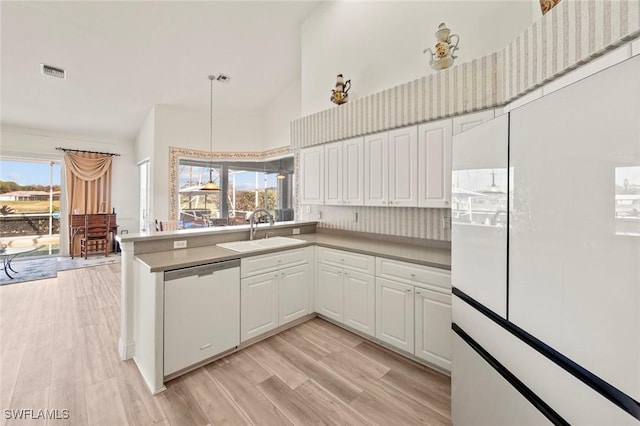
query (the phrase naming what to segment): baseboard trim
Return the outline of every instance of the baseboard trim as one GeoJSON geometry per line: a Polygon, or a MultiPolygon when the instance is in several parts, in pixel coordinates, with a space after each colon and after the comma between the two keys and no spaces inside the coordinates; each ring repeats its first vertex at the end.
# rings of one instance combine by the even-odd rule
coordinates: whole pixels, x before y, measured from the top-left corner
{"type": "Polygon", "coordinates": [[[121,358],[121,360],[125,361],[131,359],[135,354],[135,342],[131,342],[127,344],[124,343],[121,338],[120,338],[118,342],[118,351],[121,358]]]}
{"type": "Polygon", "coordinates": [[[338,322],[321,314],[317,314],[317,317],[359,336],[387,351],[392,352],[430,369],[437,371],[448,376],[451,376],[451,371],[437,365],[424,360],[408,352],[399,349],[373,336],[366,334],[347,325],[338,322]]]}

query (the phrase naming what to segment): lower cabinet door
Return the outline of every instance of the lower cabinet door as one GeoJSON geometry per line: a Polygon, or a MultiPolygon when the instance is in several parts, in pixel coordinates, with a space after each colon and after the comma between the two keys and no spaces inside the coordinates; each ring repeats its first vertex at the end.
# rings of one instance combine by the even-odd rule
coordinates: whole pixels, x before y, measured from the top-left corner
{"type": "Polygon", "coordinates": [[[420,358],[451,371],[451,295],[436,292],[415,287],[415,355],[420,358]]]}
{"type": "Polygon", "coordinates": [[[273,272],[242,279],[241,284],[241,341],[244,342],[252,338],[269,331],[278,327],[278,289],[279,271],[273,272]]]}
{"type": "Polygon", "coordinates": [[[344,312],[343,307],[344,295],[342,269],[320,263],[318,265],[318,313],[341,323],[344,321],[344,312]]]}
{"type": "Polygon", "coordinates": [[[347,270],[343,270],[344,300],[344,324],[369,335],[375,336],[375,280],[373,276],[357,272],[347,270]]]}
{"type": "Polygon", "coordinates": [[[305,264],[298,266],[284,269],[280,271],[278,292],[279,304],[279,326],[283,325],[294,320],[309,314],[309,264],[305,264]]]}
{"type": "Polygon", "coordinates": [[[412,354],[414,353],[414,287],[409,285],[381,278],[376,278],[376,337],[381,340],[398,348],[412,354]]]}

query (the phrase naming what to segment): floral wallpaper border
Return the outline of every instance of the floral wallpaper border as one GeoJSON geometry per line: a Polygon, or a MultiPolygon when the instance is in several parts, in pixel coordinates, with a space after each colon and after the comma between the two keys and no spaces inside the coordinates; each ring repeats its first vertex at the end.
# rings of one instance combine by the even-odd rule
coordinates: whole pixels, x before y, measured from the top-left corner
{"type": "MultiPolygon", "coordinates": [[[[210,160],[262,160],[280,157],[291,153],[290,147],[281,147],[261,152],[214,152],[197,150],[180,147],[169,147],[169,220],[177,220],[178,212],[178,198],[173,195],[178,193],[179,187],[178,170],[179,160],[184,158],[210,160]]],[[[297,194],[298,156],[296,152],[295,157],[296,167],[296,200],[297,194]]]]}

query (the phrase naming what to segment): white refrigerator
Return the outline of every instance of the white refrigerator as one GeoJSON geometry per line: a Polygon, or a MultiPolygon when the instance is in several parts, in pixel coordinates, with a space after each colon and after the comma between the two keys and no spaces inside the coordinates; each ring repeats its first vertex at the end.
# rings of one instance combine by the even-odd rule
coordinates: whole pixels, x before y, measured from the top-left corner
{"type": "Polygon", "coordinates": [[[455,425],[517,425],[559,424],[638,425],[640,421],[640,209],[640,57],[635,57],[541,98],[454,137],[452,159],[452,283],[453,287],[452,412],[455,425]]]}

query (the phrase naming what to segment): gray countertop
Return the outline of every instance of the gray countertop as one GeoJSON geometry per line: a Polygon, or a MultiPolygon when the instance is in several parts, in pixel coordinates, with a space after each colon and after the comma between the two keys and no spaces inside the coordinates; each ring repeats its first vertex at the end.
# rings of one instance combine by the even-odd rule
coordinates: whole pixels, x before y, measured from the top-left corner
{"type": "Polygon", "coordinates": [[[241,253],[214,246],[179,249],[138,255],[135,257],[149,267],[150,272],[159,272],[210,263],[252,256],[312,245],[315,245],[404,261],[449,270],[451,266],[451,257],[450,250],[446,248],[437,248],[378,240],[372,238],[346,237],[325,233],[311,233],[294,237],[305,241],[308,243],[294,246],[241,253]]]}
{"type": "MultiPolygon", "coordinates": [[[[171,231],[152,231],[144,233],[116,235],[116,240],[123,243],[132,242],[167,240],[175,239],[177,237],[192,237],[212,235],[219,235],[250,230],[250,224],[242,225],[183,229],[171,231]]],[[[318,221],[285,221],[281,222],[277,222],[273,225],[265,224],[257,224],[257,230],[263,230],[267,229],[270,230],[295,226],[315,225],[318,221]]]]}

